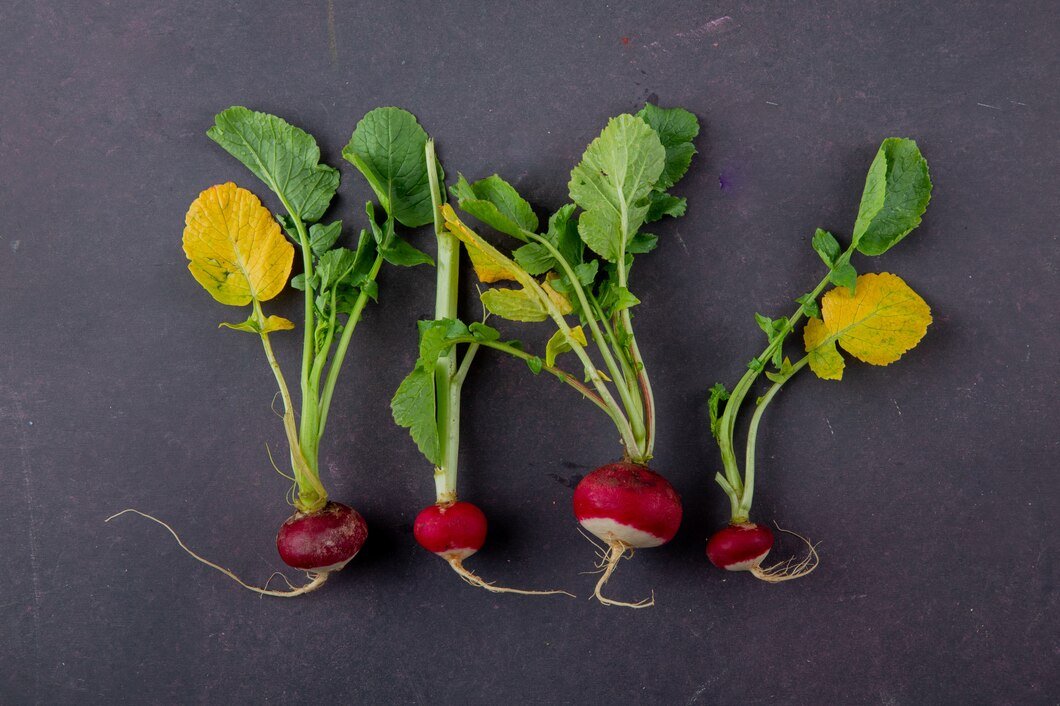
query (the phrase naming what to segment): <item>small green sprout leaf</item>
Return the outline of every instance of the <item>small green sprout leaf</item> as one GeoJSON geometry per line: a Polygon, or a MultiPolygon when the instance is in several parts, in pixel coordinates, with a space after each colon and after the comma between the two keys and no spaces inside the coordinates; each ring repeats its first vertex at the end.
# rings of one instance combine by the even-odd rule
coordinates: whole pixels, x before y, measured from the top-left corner
{"type": "Polygon", "coordinates": [[[812,239],[811,244],[813,248],[821,258],[827,267],[834,268],[841,253],[841,246],[832,234],[819,228],[818,227],[812,239]]]}
{"type": "Polygon", "coordinates": [[[708,404],[709,410],[711,431],[713,436],[718,437],[721,414],[724,402],[729,398],[730,394],[724,385],[720,383],[716,383],[710,390],[710,395],[708,404]]]}
{"type": "Polygon", "coordinates": [[[457,183],[451,188],[451,192],[458,201],[460,208],[474,217],[499,231],[524,241],[526,237],[523,231],[535,232],[539,224],[538,219],[529,203],[525,201],[511,185],[499,176],[495,174],[471,184],[460,174],[457,183]]]}
{"type": "Polygon", "coordinates": [[[341,233],[342,225],[342,221],[335,221],[329,224],[313,223],[309,229],[309,236],[311,249],[315,256],[320,256],[332,248],[338,239],[341,233]]]}

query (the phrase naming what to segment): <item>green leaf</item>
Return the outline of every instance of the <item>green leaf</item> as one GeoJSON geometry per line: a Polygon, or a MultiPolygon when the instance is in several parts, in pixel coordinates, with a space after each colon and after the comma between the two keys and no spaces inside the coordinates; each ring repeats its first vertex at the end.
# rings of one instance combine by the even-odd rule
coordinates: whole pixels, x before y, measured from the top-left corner
{"type": "Polygon", "coordinates": [[[326,225],[318,223],[312,224],[309,229],[309,236],[311,249],[314,254],[319,256],[332,248],[340,236],[342,227],[342,221],[335,221],[326,225]]]}
{"type": "Polygon", "coordinates": [[[524,322],[534,322],[545,321],[548,317],[548,313],[545,307],[534,294],[524,289],[517,290],[502,288],[494,288],[483,292],[481,296],[482,303],[489,312],[509,320],[524,322]]]}
{"type": "MultiPolygon", "coordinates": [[[[637,115],[656,131],[665,150],[665,167],[655,188],[662,191],[670,188],[686,174],[692,158],[696,153],[693,141],[700,131],[698,120],[694,114],[682,108],[664,109],[649,103],[637,115]]],[[[684,210],[683,205],[680,211],[682,215],[684,210]]]]}
{"type": "Polygon", "coordinates": [[[436,403],[434,371],[418,366],[402,381],[391,402],[392,415],[396,423],[408,429],[414,441],[427,460],[436,465],[440,463],[440,447],[436,417],[436,403]]]}
{"type": "Polygon", "coordinates": [[[464,323],[456,319],[439,319],[433,320],[419,321],[418,326],[420,335],[419,352],[420,356],[418,363],[428,369],[432,369],[438,358],[452,346],[452,339],[469,335],[470,330],[464,323]]]}
{"type": "Polygon", "coordinates": [[[543,362],[541,358],[537,356],[530,357],[526,360],[527,364],[530,369],[535,375],[540,373],[543,369],[543,362]]]}
{"type": "Polygon", "coordinates": [[[793,367],[789,358],[784,357],[777,372],[767,371],[765,374],[768,379],[773,382],[779,384],[783,384],[793,373],[793,367]]]}
{"type": "Polygon", "coordinates": [[[653,191],[651,194],[649,208],[645,220],[647,222],[652,222],[660,220],[663,216],[680,217],[685,214],[687,206],[687,200],[683,197],[676,197],[661,191],[653,191]]]}
{"type": "Polygon", "coordinates": [[[500,337],[500,333],[497,329],[480,322],[474,322],[468,326],[469,332],[477,339],[483,341],[497,341],[500,337]]]}
{"type": "Polygon", "coordinates": [[[887,138],[883,142],[869,170],[853,234],[853,242],[858,251],[867,255],[878,255],[887,251],[918,226],[930,199],[932,187],[927,164],[913,139],[887,138]]]}
{"type": "Polygon", "coordinates": [[[605,289],[599,303],[604,310],[610,316],[622,310],[630,308],[639,304],[640,300],[625,287],[620,286],[614,283],[609,283],[605,289]]]}
{"type": "Polygon", "coordinates": [[[643,120],[627,114],[612,119],[604,130],[587,148],[580,163],[573,169],[568,187],[572,200],[584,210],[579,219],[578,230],[582,240],[595,252],[610,262],[617,261],[644,221],[648,211],[649,194],[665,168],[666,152],[656,132],[643,120]]]}
{"type": "Polygon", "coordinates": [[[831,233],[818,228],[815,233],[810,244],[829,268],[834,267],[841,253],[841,248],[839,243],[831,233]]]}
{"type": "Polygon", "coordinates": [[[640,232],[632,239],[627,247],[627,254],[642,254],[650,252],[656,248],[658,243],[658,237],[652,234],[640,232]]]}
{"type": "Polygon", "coordinates": [[[320,152],[315,140],[311,135],[276,116],[254,111],[235,105],[215,116],[215,125],[206,132],[208,136],[247,167],[275,193],[289,205],[291,213],[306,222],[315,222],[324,214],[339,185],[339,172],[333,168],[319,163],[320,152]]]}
{"type": "Polygon", "coordinates": [[[292,278],[290,282],[291,286],[295,289],[301,291],[305,291],[305,273],[300,273],[292,278]]]}
{"type": "Polygon", "coordinates": [[[357,259],[356,252],[347,248],[337,248],[327,252],[318,259],[316,267],[316,274],[320,279],[319,291],[323,292],[331,289],[345,280],[353,272],[357,259]]]}
{"type": "Polygon", "coordinates": [[[384,258],[390,264],[402,266],[412,266],[423,264],[435,265],[431,257],[395,235],[391,235],[385,248],[381,251],[384,258]]]}
{"type": "Polygon", "coordinates": [[[525,241],[526,238],[522,231],[536,232],[539,222],[529,203],[524,200],[513,187],[499,176],[495,174],[470,184],[461,174],[450,192],[458,199],[460,208],[474,217],[499,231],[525,241]]]}
{"type": "Polygon", "coordinates": [[[395,107],[385,107],[372,110],[357,124],[349,142],[342,152],[343,156],[363,174],[385,210],[406,227],[417,227],[433,222],[434,217],[426,163],[425,148],[428,136],[411,113],[395,107]]]}
{"type": "Polygon", "coordinates": [[[722,409],[722,404],[729,398],[730,394],[722,383],[717,383],[710,389],[710,396],[708,404],[709,410],[711,431],[713,436],[717,439],[719,431],[719,425],[722,409]]]}
{"type": "Polygon", "coordinates": [[[829,281],[836,286],[847,287],[853,294],[857,279],[857,273],[855,268],[848,263],[843,263],[829,272],[829,281]]]}
{"type": "Polygon", "coordinates": [[[812,297],[811,293],[806,293],[797,298],[795,302],[801,304],[805,313],[809,317],[820,317],[820,308],[816,300],[812,297]]]}
{"type": "Polygon", "coordinates": [[[528,243],[513,251],[513,258],[519,265],[530,274],[537,276],[552,270],[557,264],[555,259],[546,247],[539,243],[528,243]]]}

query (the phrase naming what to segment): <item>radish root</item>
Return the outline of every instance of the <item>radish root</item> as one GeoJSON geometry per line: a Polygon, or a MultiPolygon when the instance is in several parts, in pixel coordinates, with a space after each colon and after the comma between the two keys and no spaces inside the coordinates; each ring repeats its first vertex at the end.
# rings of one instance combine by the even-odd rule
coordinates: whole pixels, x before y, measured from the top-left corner
{"type": "MultiPolygon", "coordinates": [[[[302,586],[294,587],[284,575],[280,574],[292,589],[288,591],[280,591],[257,587],[246,583],[235,574],[229,570],[202,557],[186,546],[179,536],[172,527],[163,521],[146,513],[130,508],[117,513],[107,518],[104,522],[109,522],[115,518],[128,513],[133,513],[152,521],[164,527],[174,538],[178,544],[185,552],[198,561],[222,573],[246,589],[257,593],[263,596],[289,598],[307,594],[320,588],[328,579],[329,572],[316,573],[312,572],[306,572],[310,581],[302,586]]],[[[276,576],[277,571],[269,580],[276,576]]]]}
{"type": "Polygon", "coordinates": [[[785,561],[783,561],[766,568],[757,565],[749,569],[753,576],[767,583],[778,583],[801,578],[811,573],[816,569],[820,562],[819,556],[816,550],[816,545],[812,543],[805,537],[795,532],[781,528],[777,525],[779,531],[792,535],[803,541],[809,549],[805,557],[796,563],[794,556],[785,561]]]}
{"type": "Polygon", "coordinates": [[[634,551],[633,547],[619,540],[612,540],[609,544],[606,553],[600,552],[600,561],[597,565],[597,569],[603,572],[595,587],[594,596],[599,602],[605,605],[633,608],[635,609],[651,607],[655,603],[653,591],[650,599],[643,599],[635,603],[619,601],[605,597],[602,593],[603,588],[617,567],[619,561],[624,558],[632,558],[634,551]]]}
{"type": "Polygon", "coordinates": [[[449,558],[447,560],[452,569],[468,584],[496,593],[509,593],[525,595],[550,595],[561,594],[575,599],[574,595],[562,590],[524,590],[498,586],[491,582],[486,581],[462,565],[462,560],[458,558],[449,558]]]}

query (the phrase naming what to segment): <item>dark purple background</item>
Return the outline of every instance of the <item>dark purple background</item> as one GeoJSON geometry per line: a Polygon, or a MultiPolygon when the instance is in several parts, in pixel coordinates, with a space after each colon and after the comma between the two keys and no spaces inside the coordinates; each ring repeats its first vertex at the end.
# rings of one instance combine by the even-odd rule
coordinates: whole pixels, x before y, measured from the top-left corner
{"type": "MultiPolygon", "coordinates": [[[[880,703],[1055,703],[1057,699],[1055,524],[1057,479],[1057,3],[1024,3],[568,3],[330,3],[6,2],[0,10],[0,462],[5,499],[0,516],[0,682],[6,703],[227,702],[880,703]],[[179,244],[184,211],[202,188],[232,178],[264,195],[262,186],[203,135],[215,112],[235,103],[277,113],[312,132],[344,180],[332,214],[359,228],[366,186],[338,156],[356,121],[371,107],[396,103],[413,111],[437,139],[450,175],[502,173],[545,213],[564,202],[568,171],[610,115],[638,108],[648,96],[692,109],[705,124],[696,163],[679,190],[690,198],[688,217],[657,229],[663,245],[634,272],[638,330],[658,392],[660,427],[656,463],[685,497],[686,520],[675,542],[622,563],[611,592],[632,600],[655,590],[656,608],[632,612],[589,603],[593,550],[574,528],[569,506],[573,481],[617,454],[616,435],[603,415],[549,378],[532,378],[523,364],[485,355],[468,383],[461,491],[491,517],[490,542],[469,564],[488,578],[520,586],[569,588],[579,599],[495,596],[468,586],[412,542],[411,518],[433,498],[431,470],[389,416],[388,398],[414,358],[414,320],[432,311],[433,272],[388,268],[352,348],[323,455],[325,483],[367,517],[372,533],[364,554],[316,595],[296,601],[261,600],[185,556],[159,527],[132,516],[104,525],[106,515],[131,505],[172,521],[192,547],[259,583],[280,567],[272,537],[288,510],[264,449],[284,447],[280,424],[268,407],[275,388],[255,339],[215,327],[236,314],[212,301],[187,274],[179,244]],[[867,167],[882,137],[915,136],[929,161],[937,188],[922,228],[883,258],[854,261],[864,271],[896,271],[929,300],[936,319],[922,345],[889,369],[852,364],[840,385],[801,376],[771,407],[760,442],[757,519],[800,530],[821,543],[822,567],[808,579],[776,587],[714,570],[703,557],[704,536],[725,521],[726,503],[711,478],[720,465],[705,424],[705,391],[717,380],[733,382],[764,342],[752,314],[785,314],[822,273],[808,240],[818,225],[848,237],[867,167]]],[[[275,336],[293,378],[299,337],[275,336]]],[[[273,310],[298,318],[298,298],[291,292],[273,310]]],[[[505,327],[539,347],[545,332],[505,327]]],[[[476,316],[469,282],[464,311],[476,316]]],[[[427,230],[413,238],[433,250],[427,230]]]]}

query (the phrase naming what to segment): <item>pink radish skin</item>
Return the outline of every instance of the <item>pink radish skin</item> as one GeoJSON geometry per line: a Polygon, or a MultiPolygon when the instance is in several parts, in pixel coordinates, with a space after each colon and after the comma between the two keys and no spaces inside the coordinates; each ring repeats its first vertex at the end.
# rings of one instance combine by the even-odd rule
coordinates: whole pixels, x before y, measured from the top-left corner
{"type": "Polygon", "coordinates": [[[447,560],[455,559],[461,561],[476,553],[484,544],[487,533],[487,520],[484,514],[477,506],[468,502],[459,501],[450,504],[432,505],[421,511],[415,519],[413,530],[417,542],[427,550],[447,560]]]}
{"type": "Polygon", "coordinates": [[[623,461],[602,466],[582,479],[574,491],[574,513],[581,526],[608,544],[619,542],[633,548],[646,548],[660,546],[673,538],[681,522],[682,508],[679,496],[667,480],[644,465],[623,461]]]}
{"type": "Polygon", "coordinates": [[[359,552],[367,537],[367,525],[359,513],[347,506],[336,502],[328,502],[321,510],[311,513],[296,513],[283,523],[277,536],[277,548],[283,561],[292,567],[317,574],[324,574],[342,569],[359,552]]]}
{"type": "Polygon", "coordinates": [[[751,571],[760,565],[773,546],[774,538],[772,531],[768,527],[749,523],[737,523],[729,525],[713,534],[707,542],[706,553],[711,562],[717,567],[731,571],[751,571]]]}

